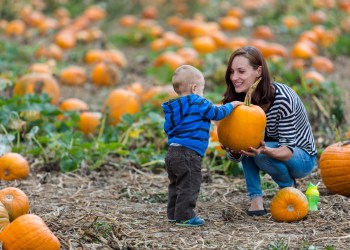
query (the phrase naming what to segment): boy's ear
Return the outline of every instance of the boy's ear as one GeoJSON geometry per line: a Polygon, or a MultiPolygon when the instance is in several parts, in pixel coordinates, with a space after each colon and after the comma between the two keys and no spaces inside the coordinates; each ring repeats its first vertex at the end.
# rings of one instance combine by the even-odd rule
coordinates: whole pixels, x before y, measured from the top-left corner
{"type": "Polygon", "coordinates": [[[196,91],[197,85],[198,84],[192,84],[191,87],[191,92],[194,93],[196,91]]]}

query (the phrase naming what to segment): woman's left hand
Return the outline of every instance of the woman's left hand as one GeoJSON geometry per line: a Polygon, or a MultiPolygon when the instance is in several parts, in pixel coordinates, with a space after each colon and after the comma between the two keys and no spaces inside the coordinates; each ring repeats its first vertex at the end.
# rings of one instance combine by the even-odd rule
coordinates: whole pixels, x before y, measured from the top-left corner
{"type": "Polygon", "coordinates": [[[252,147],[249,147],[248,151],[242,150],[241,152],[242,154],[247,156],[250,157],[254,157],[259,154],[264,152],[266,149],[266,145],[264,141],[261,141],[259,148],[256,149],[252,147]]]}

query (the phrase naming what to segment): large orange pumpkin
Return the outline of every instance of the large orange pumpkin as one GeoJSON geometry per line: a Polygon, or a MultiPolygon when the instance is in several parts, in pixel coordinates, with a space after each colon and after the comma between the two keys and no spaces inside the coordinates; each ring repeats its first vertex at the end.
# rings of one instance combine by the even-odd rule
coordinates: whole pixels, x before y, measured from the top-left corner
{"type": "Polygon", "coordinates": [[[9,217],[10,221],[12,221],[18,217],[29,212],[29,200],[26,194],[20,189],[13,187],[6,187],[8,188],[1,189],[0,192],[0,201],[3,203],[7,210],[9,217]]]}
{"type": "Polygon", "coordinates": [[[60,250],[60,243],[56,236],[54,235],[45,223],[39,216],[32,214],[27,214],[19,217],[10,224],[2,231],[0,235],[0,239],[3,244],[3,249],[10,250],[60,250]]]}
{"type": "Polygon", "coordinates": [[[320,172],[322,179],[324,183],[327,188],[331,193],[338,194],[350,197],[350,142],[340,142],[331,145],[326,148],[322,153],[319,162],[320,172]]]}
{"type": "Polygon", "coordinates": [[[306,216],[308,211],[308,202],[306,196],[299,190],[293,187],[287,187],[279,190],[275,195],[272,200],[270,205],[270,209],[271,215],[274,220],[278,222],[289,222],[296,221],[300,220],[306,216]]]}
{"type": "Polygon", "coordinates": [[[224,146],[237,151],[244,150],[248,151],[249,147],[257,148],[260,146],[260,142],[264,139],[264,135],[266,123],[266,116],[263,110],[258,106],[250,103],[251,99],[251,94],[256,87],[260,80],[254,83],[251,89],[247,92],[245,100],[245,104],[240,105],[233,110],[231,114],[222,120],[218,122],[218,129],[217,127],[219,142],[224,146]]]}
{"type": "Polygon", "coordinates": [[[52,75],[43,73],[39,74],[35,73],[31,73],[21,76],[15,85],[12,93],[19,95],[32,94],[40,94],[45,93],[51,97],[51,104],[57,104],[59,100],[60,96],[60,88],[58,83],[52,75]]]}
{"type": "Polygon", "coordinates": [[[22,179],[26,178],[29,174],[29,164],[27,160],[21,155],[17,153],[14,153],[10,152],[5,154],[0,157],[0,179],[11,181],[17,179],[22,179]]]}
{"type": "Polygon", "coordinates": [[[9,220],[9,216],[5,206],[4,206],[2,202],[0,202],[0,234],[1,232],[10,222],[9,220]]]}

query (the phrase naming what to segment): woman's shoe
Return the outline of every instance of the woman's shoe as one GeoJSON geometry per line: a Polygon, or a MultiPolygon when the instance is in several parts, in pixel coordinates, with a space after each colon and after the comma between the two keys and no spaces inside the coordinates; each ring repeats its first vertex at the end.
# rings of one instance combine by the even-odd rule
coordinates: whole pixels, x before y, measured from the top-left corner
{"type": "Polygon", "coordinates": [[[254,210],[250,211],[248,210],[246,211],[247,215],[252,216],[262,216],[267,214],[267,212],[265,208],[262,210],[254,210]]]}

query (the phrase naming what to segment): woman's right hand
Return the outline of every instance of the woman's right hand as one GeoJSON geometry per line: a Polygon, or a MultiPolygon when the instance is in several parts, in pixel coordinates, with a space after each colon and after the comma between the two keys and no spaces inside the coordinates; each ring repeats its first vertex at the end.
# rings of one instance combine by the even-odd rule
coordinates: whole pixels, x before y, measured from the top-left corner
{"type": "Polygon", "coordinates": [[[240,162],[244,156],[242,155],[241,151],[239,151],[233,150],[229,148],[222,145],[221,144],[222,149],[224,149],[227,153],[228,151],[228,158],[233,161],[240,162]]]}
{"type": "Polygon", "coordinates": [[[221,145],[221,148],[225,150],[225,151],[229,153],[233,156],[235,157],[236,156],[240,156],[241,154],[241,152],[239,151],[233,150],[229,148],[224,146],[225,145],[221,145]]]}

